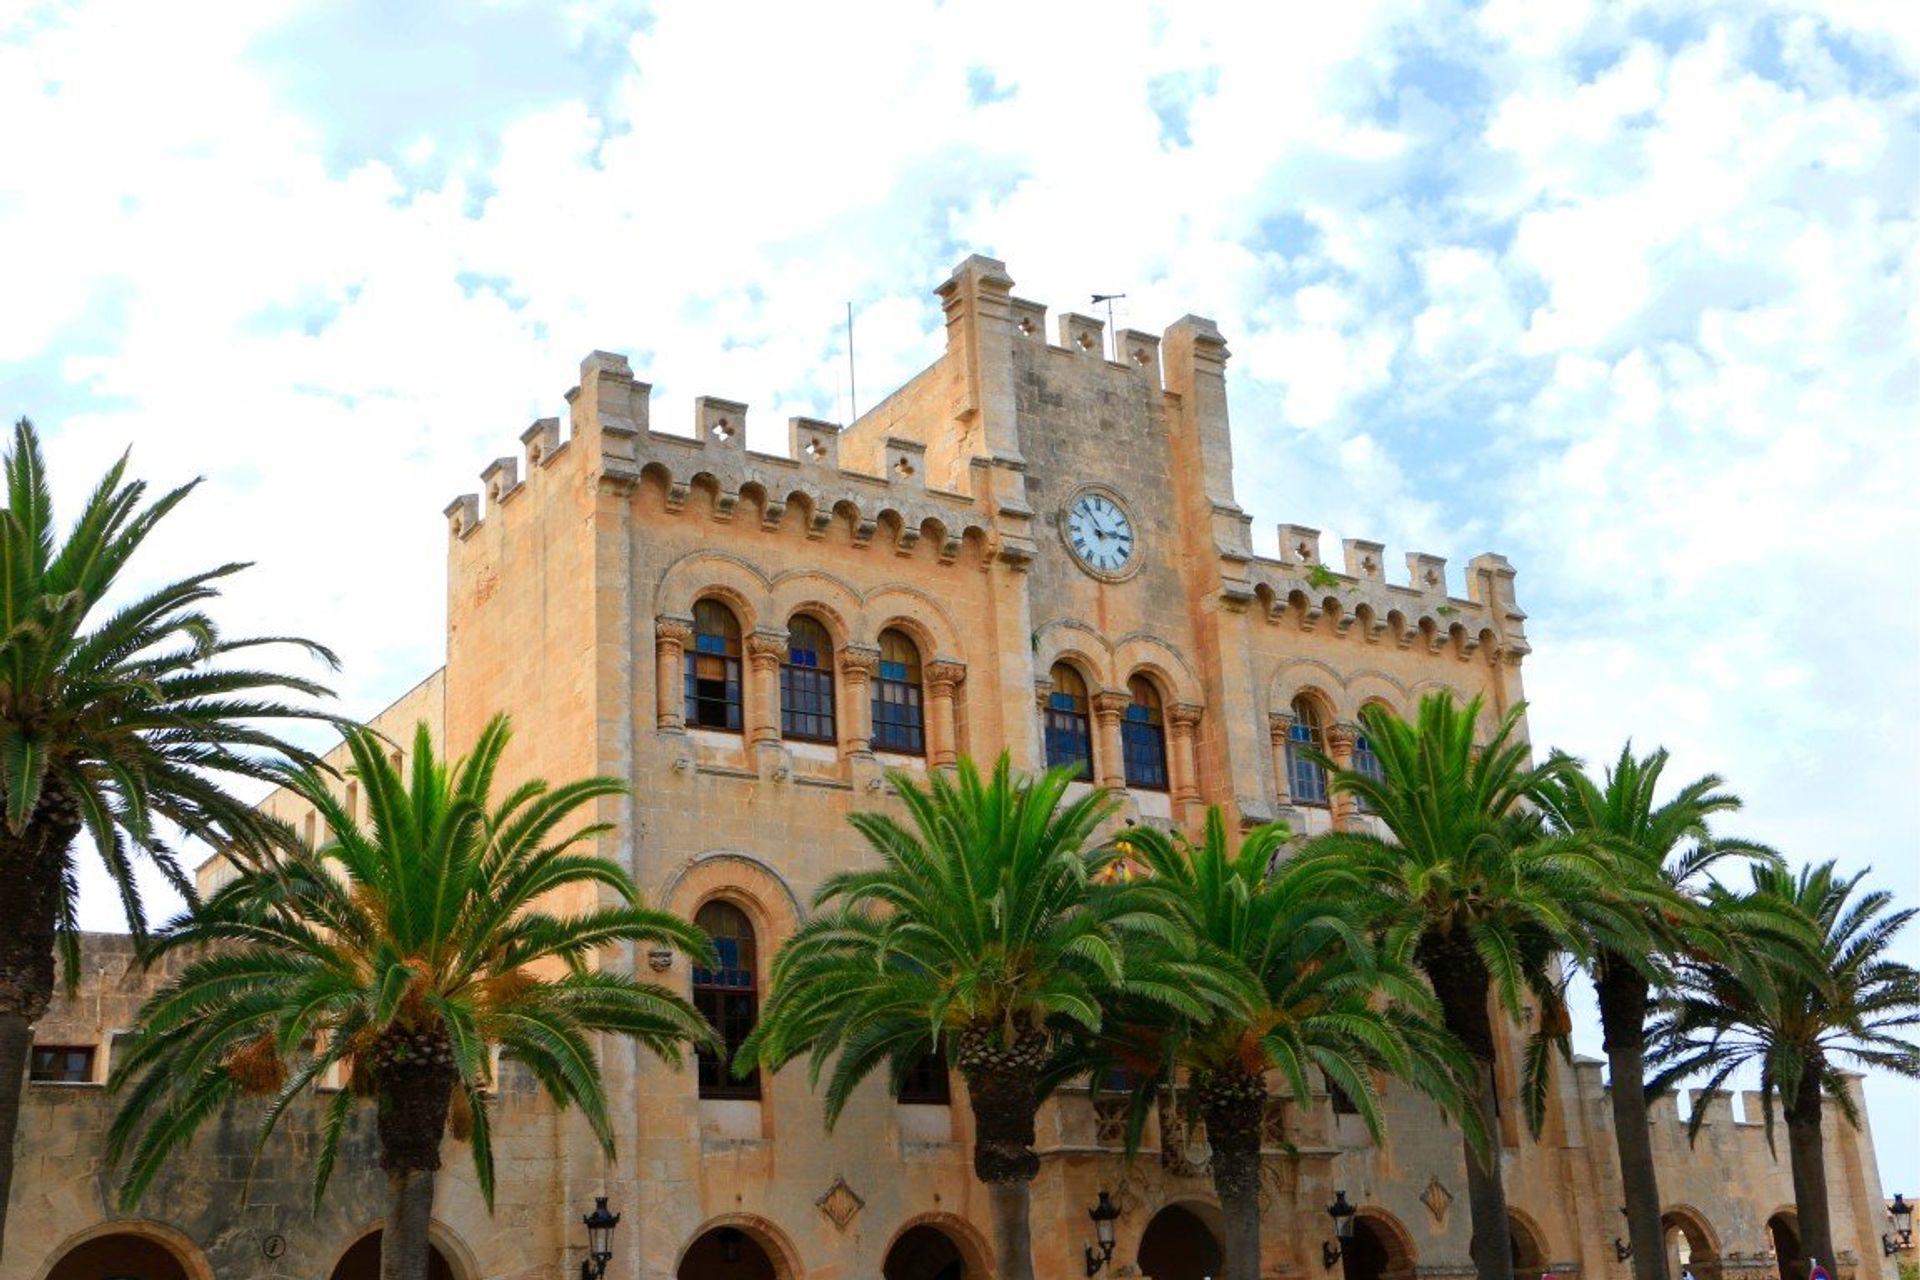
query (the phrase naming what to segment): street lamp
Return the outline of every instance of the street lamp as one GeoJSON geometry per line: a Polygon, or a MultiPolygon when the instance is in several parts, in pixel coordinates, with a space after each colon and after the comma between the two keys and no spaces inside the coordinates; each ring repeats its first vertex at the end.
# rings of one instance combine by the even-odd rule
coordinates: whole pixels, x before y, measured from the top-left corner
{"type": "Polygon", "coordinates": [[[1332,1220],[1335,1239],[1335,1243],[1322,1242],[1323,1267],[1329,1270],[1344,1257],[1345,1244],[1353,1238],[1357,1209],[1347,1201],[1344,1189],[1337,1190],[1335,1200],[1326,1211],[1332,1220]]]}
{"type": "Polygon", "coordinates": [[[1122,1211],[1111,1199],[1109,1192],[1103,1189],[1099,1192],[1096,1206],[1087,1212],[1094,1225],[1098,1251],[1091,1245],[1083,1245],[1086,1276],[1093,1277],[1110,1262],[1116,1245],[1115,1223],[1122,1211]]]}
{"type": "Polygon", "coordinates": [[[608,1197],[597,1196],[594,1210],[581,1218],[588,1232],[588,1257],[581,1262],[581,1280],[602,1280],[612,1256],[611,1240],[613,1232],[622,1215],[608,1210],[608,1197]]]}
{"type": "Polygon", "coordinates": [[[1912,1223],[1913,1207],[1906,1202],[1902,1193],[1897,1193],[1887,1209],[1894,1231],[1890,1234],[1883,1234],[1882,1241],[1884,1255],[1892,1257],[1896,1252],[1912,1249],[1912,1223]]]}

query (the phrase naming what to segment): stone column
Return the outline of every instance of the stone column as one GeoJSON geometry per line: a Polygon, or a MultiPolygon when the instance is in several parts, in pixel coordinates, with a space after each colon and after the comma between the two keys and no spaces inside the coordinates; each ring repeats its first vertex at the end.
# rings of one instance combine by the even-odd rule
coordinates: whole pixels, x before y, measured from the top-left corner
{"type": "Polygon", "coordinates": [[[839,720],[842,753],[848,757],[872,760],[871,683],[879,671],[879,650],[876,645],[850,644],[842,648],[839,655],[841,702],[839,720]]]}
{"type": "Polygon", "coordinates": [[[930,705],[927,723],[928,766],[936,768],[954,766],[957,758],[957,727],[955,709],[956,691],[965,678],[965,663],[942,659],[930,663],[925,669],[925,686],[930,705]]]}
{"type": "Polygon", "coordinates": [[[689,615],[663,614],[656,617],[656,724],[658,731],[683,732],[685,728],[684,655],[693,638],[693,620],[689,615]]]}
{"type": "Polygon", "coordinates": [[[1104,690],[1092,696],[1091,705],[1096,725],[1095,734],[1096,756],[1095,775],[1101,786],[1117,791],[1126,788],[1124,753],[1121,730],[1121,719],[1132,700],[1125,692],[1104,690]]]}
{"type": "MultiPolygon", "coordinates": [[[[1327,754],[1334,762],[1338,770],[1350,770],[1360,729],[1350,722],[1337,722],[1326,729],[1327,754]]],[[[1329,803],[1333,827],[1337,829],[1345,829],[1356,812],[1356,800],[1351,794],[1334,792],[1332,788],[1333,775],[1329,773],[1329,803]]]]}
{"type": "Polygon", "coordinates": [[[1173,801],[1177,813],[1183,814],[1186,807],[1200,802],[1195,745],[1195,734],[1203,709],[1198,703],[1178,702],[1167,708],[1167,719],[1170,732],[1170,763],[1172,775],[1173,801]]]}
{"type": "Polygon", "coordinates": [[[779,669],[788,652],[788,633],[783,629],[757,627],[745,637],[746,685],[743,694],[747,742],[756,746],[763,743],[776,744],[781,740],[781,721],[779,669]]]}
{"type": "Polygon", "coordinates": [[[1291,710],[1270,712],[1268,719],[1269,734],[1272,753],[1272,768],[1275,792],[1278,805],[1283,808],[1291,806],[1291,778],[1288,763],[1288,747],[1295,718],[1291,710]]]}

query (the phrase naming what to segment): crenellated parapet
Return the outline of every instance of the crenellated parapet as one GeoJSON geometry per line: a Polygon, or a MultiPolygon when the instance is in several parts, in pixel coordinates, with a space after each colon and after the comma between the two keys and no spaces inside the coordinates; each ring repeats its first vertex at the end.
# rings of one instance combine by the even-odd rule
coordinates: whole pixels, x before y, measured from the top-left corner
{"type": "Polygon", "coordinates": [[[649,482],[657,484],[669,514],[685,512],[696,492],[706,497],[700,506],[715,522],[730,523],[745,509],[768,531],[790,528],[810,539],[822,539],[838,525],[854,546],[888,549],[905,556],[929,549],[940,563],[957,562],[972,540],[976,563],[984,565],[992,549],[991,522],[974,496],[929,486],[925,442],[905,437],[886,437],[877,454],[879,474],[841,465],[841,425],[804,416],[789,419],[786,454],[765,453],[747,447],[748,404],[713,396],[695,398],[691,435],[655,430],[651,424],[651,385],[635,378],[625,356],[596,350],[581,362],[581,383],[568,392],[571,432],[563,441],[558,418],[539,419],[522,434],[523,458],[497,458],[481,474],[484,495],[460,495],[446,509],[451,537],[468,540],[507,507],[535,476],[568,455],[581,460],[599,484],[624,491],[649,482]]]}
{"type": "Polygon", "coordinates": [[[1269,623],[1401,648],[1516,665],[1531,651],[1524,630],[1525,616],[1514,597],[1515,572],[1504,556],[1487,552],[1469,561],[1464,598],[1450,595],[1444,558],[1424,552],[1406,552],[1404,580],[1390,580],[1384,544],[1362,539],[1343,540],[1341,569],[1331,568],[1322,557],[1320,530],[1301,525],[1280,525],[1277,558],[1254,557],[1248,571],[1252,599],[1269,623]]]}

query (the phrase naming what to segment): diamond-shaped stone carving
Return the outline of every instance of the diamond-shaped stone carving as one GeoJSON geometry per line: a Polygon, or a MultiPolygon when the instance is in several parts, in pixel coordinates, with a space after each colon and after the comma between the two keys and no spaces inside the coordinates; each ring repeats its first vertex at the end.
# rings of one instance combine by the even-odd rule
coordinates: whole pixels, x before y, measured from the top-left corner
{"type": "Polygon", "coordinates": [[[1437,1177],[1433,1177],[1419,1198],[1427,1208],[1437,1225],[1443,1223],[1448,1209],[1454,1197],[1437,1177]]]}
{"type": "Polygon", "coordinates": [[[834,1182],[823,1195],[816,1200],[816,1205],[834,1224],[837,1229],[843,1231],[864,1206],[864,1201],[846,1182],[843,1177],[836,1177],[834,1182]]]}

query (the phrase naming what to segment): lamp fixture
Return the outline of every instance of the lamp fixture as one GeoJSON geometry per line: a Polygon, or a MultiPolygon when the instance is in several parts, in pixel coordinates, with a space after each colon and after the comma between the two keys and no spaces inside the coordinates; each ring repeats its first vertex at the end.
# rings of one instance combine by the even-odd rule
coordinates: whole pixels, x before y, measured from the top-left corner
{"type": "Polygon", "coordinates": [[[1094,1225],[1097,1246],[1083,1243],[1086,1277],[1092,1277],[1109,1264],[1114,1253],[1116,1242],[1115,1223],[1122,1211],[1111,1199],[1108,1191],[1103,1189],[1098,1194],[1097,1204],[1087,1212],[1094,1225]]]}
{"type": "Polygon", "coordinates": [[[612,1255],[611,1240],[622,1214],[608,1210],[608,1197],[597,1195],[593,1211],[582,1216],[582,1221],[588,1232],[588,1257],[582,1260],[580,1274],[582,1280],[603,1280],[612,1255]]]}
{"type": "Polygon", "coordinates": [[[1895,1249],[1905,1251],[1913,1248],[1912,1230],[1913,1206],[1906,1202],[1902,1193],[1897,1192],[1888,1207],[1889,1217],[1898,1239],[1895,1249]]]}
{"type": "Polygon", "coordinates": [[[1323,1267],[1329,1270],[1344,1257],[1345,1244],[1354,1237],[1356,1209],[1347,1199],[1345,1192],[1342,1188],[1336,1192],[1336,1198],[1326,1211],[1332,1220],[1335,1242],[1323,1242],[1322,1249],[1323,1267]]]}

